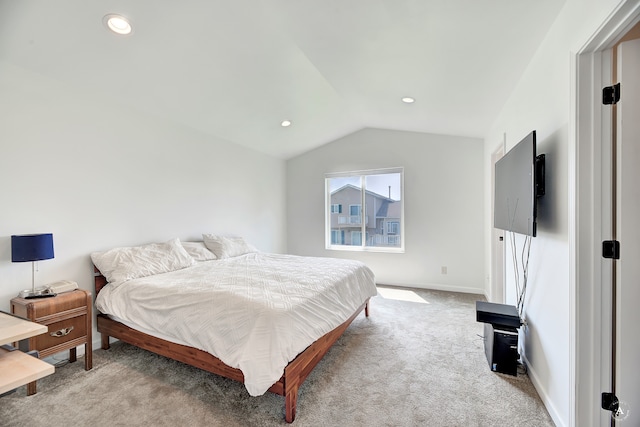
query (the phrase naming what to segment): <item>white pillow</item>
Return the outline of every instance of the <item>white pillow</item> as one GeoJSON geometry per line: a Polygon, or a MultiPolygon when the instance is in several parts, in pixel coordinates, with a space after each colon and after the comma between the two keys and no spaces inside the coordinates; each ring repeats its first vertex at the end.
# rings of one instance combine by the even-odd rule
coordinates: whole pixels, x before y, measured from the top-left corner
{"type": "Polygon", "coordinates": [[[203,234],[203,238],[205,246],[216,255],[218,259],[222,259],[226,258],[239,256],[248,253],[257,252],[256,248],[249,244],[241,237],[227,237],[210,234],[203,234]]]}
{"type": "Polygon", "coordinates": [[[186,251],[180,243],[179,238],[163,243],[156,243],[133,247],[126,247],[116,248],[103,252],[93,252],[91,257],[94,264],[110,283],[123,281],[182,269],[193,265],[195,261],[186,251]]]}
{"type": "Polygon", "coordinates": [[[180,242],[188,254],[197,262],[213,260],[217,259],[216,255],[206,247],[203,241],[197,242],[180,242]]]}

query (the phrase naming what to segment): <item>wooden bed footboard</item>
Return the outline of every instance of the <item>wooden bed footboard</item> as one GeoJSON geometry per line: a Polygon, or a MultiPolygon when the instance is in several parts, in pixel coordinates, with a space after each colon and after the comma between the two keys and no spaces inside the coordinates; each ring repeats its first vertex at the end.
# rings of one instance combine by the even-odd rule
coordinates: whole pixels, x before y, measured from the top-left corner
{"type": "MultiPolygon", "coordinates": [[[[243,373],[238,369],[230,367],[211,354],[198,349],[157,338],[134,329],[114,320],[103,314],[97,314],[97,329],[101,334],[102,348],[106,350],[109,346],[109,336],[152,352],[236,381],[244,382],[243,373]]],[[[269,388],[270,392],[283,396],[285,400],[285,420],[289,423],[294,421],[296,413],[298,390],[306,378],[361,311],[365,310],[365,316],[369,317],[369,298],[356,311],[352,316],[339,326],[315,341],[286,366],[282,377],[269,388]]],[[[95,281],[96,296],[105,285],[106,281],[96,268],[95,281]]]]}

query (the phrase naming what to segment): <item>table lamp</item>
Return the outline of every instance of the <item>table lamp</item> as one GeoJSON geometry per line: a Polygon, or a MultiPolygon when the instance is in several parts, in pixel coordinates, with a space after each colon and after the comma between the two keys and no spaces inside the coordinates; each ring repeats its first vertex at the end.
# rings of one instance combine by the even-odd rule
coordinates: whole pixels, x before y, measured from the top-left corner
{"type": "Polygon", "coordinates": [[[12,262],[32,262],[32,286],[31,290],[24,290],[20,292],[19,296],[24,298],[29,297],[36,297],[42,294],[44,289],[35,290],[35,261],[50,259],[54,258],[53,237],[51,233],[44,234],[16,235],[11,235],[12,257],[12,262]]]}

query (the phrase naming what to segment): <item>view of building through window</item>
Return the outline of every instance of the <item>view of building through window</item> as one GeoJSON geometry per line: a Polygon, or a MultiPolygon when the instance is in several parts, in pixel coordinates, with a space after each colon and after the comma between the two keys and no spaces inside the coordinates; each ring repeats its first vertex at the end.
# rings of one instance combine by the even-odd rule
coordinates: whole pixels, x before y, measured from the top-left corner
{"type": "Polygon", "coordinates": [[[392,248],[399,249],[403,248],[402,235],[403,202],[402,197],[403,170],[399,168],[393,169],[327,175],[326,182],[328,211],[327,228],[327,247],[331,248],[348,247],[352,249],[363,248],[392,248]]]}

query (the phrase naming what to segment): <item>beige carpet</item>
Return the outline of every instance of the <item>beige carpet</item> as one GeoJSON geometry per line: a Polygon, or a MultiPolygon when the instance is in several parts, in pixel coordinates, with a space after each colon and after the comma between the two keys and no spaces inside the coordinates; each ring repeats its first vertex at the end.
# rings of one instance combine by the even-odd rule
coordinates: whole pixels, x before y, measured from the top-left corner
{"type": "MultiPolygon", "coordinates": [[[[475,321],[475,295],[419,290],[410,290],[405,296],[422,298],[425,302],[400,301],[380,295],[372,299],[370,318],[360,315],[312,373],[300,390],[295,426],[554,426],[526,373],[516,377],[490,372],[483,350],[482,325],[475,321]]],[[[284,398],[268,393],[259,397],[250,397],[242,385],[122,343],[115,343],[109,351],[94,351],[94,369],[85,373],[82,360],[58,368],[55,374],[38,382],[38,394],[26,398],[26,387],[0,399],[0,424],[4,426],[209,426],[263,426],[284,425],[284,398]]]]}

